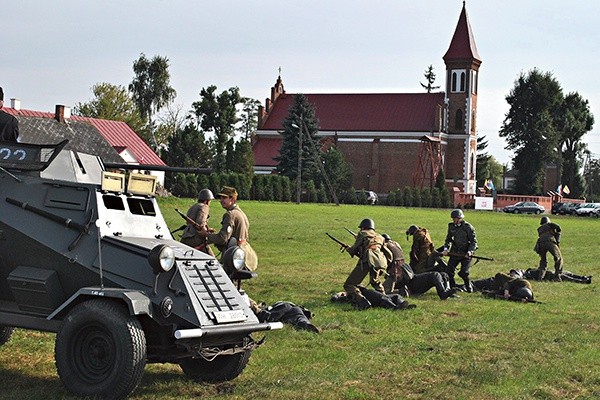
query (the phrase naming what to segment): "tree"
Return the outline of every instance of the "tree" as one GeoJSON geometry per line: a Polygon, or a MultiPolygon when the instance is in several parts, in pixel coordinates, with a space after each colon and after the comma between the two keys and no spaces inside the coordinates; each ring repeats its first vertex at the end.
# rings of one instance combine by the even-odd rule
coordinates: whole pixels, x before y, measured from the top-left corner
{"type": "Polygon", "coordinates": [[[147,120],[152,140],[151,144],[155,151],[159,154],[161,144],[156,138],[152,119],[155,113],[157,113],[165,106],[174,100],[176,96],[176,91],[170,85],[169,60],[165,57],[155,56],[149,61],[143,53],[141,53],[139,58],[133,63],[133,69],[135,76],[129,87],[129,91],[132,93],[134,102],[136,103],[141,113],[143,118],[147,120]]]}
{"type": "Polygon", "coordinates": [[[163,158],[166,163],[171,166],[195,168],[209,168],[212,161],[213,152],[202,131],[198,130],[196,125],[190,120],[187,125],[181,129],[178,129],[168,140],[168,146],[164,153],[163,158]]]}
{"type": "Polygon", "coordinates": [[[231,167],[231,171],[243,174],[249,179],[251,179],[254,172],[254,155],[252,150],[252,146],[249,140],[243,138],[235,144],[233,152],[233,157],[232,157],[235,161],[231,167]]]}
{"type": "Polygon", "coordinates": [[[424,74],[427,84],[424,84],[420,82],[420,85],[429,93],[433,90],[440,88],[440,86],[434,86],[436,75],[433,71],[433,67],[431,64],[427,69],[424,74]]]}
{"type": "Polygon", "coordinates": [[[513,163],[517,171],[515,186],[516,192],[522,194],[537,195],[542,194],[546,163],[554,161],[556,148],[560,142],[560,135],[556,127],[558,111],[563,99],[562,90],[559,84],[551,73],[543,73],[535,69],[526,74],[521,74],[510,93],[506,98],[510,108],[506,115],[499,135],[507,139],[506,149],[513,150],[515,155],[513,163]]]}
{"type": "Polygon", "coordinates": [[[124,87],[105,83],[98,83],[91,88],[95,98],[87,103],[77,103],[74,108],[74,114],[80,116],[126,122],[130,128],[141,136],[148,133],[145,129],[146,122],[143,118],[138,107],[133,100],[131,96],[124,87]]]}
{"type": "Polygon", "coordinates": [[[352,186],[352,169],[345,159],[341,151],[340,151],[334,146],[330,146],[323,156],[325,173],[326,173],[328,177],[333,190],[338,197],[352,186]]]}
{"type": "Polygon", "coordinates": [[[232,87],[218,95],[216,94],[217,88],[214,84],[201,90],[200,95],[201,99],[192,104],[193,112],[197,119],[202,129],[207,133],[214,135],[215,151],[213,165],[215,171],[222,172],[227,170],[226,160],[227,156],[226,151],[228,141],[233,138],[235,131],[235,126],[238,121],[236,106],[242,101],[238,87],[232,87]]]}
{"type": "Polygon", "coordinates": [[[503,167],[496,159],[485,151],[487,149],[488,143],[486,136],[482,136],[478,138],[477,147],[477,156],[476,165],[477,187],[484,187],[487,180],[491,180],[494,185],[498,185],[502,181],[503,167]]]}
{"type": "Polygon", "coordinates": [[[585,183],[580,172],[583,165],[583,158],[588,146],[582,140],[583,136],[592,129],[594,123],[594,119],[589,107],[588,101],[584,99],[576,92],[572,92],[565,97],[559,113],[558,127],[560,134],[560,143],[558,147],[558,155],[557,165],[562,166],[561,183],[568,186],[571,191],[570,196],[577,198],[585,192],[585,183]]]}
{"type": "Polygon", "coordinates": [[[247,98],[242,98],[243,105],[242,110],[240,118],[241,125],[240,130],[244,139],[250,140],[255,133],[257,129],[258,123],[258,109],[260,105],[260,101],[255,99],[247,98]]]}
{"type": "Polygon", "coordinates": [[[321,162],[319,141],[316,136],[318,132],[318,121],[316,117],[314,107],[303,94],[298,94],[294,96],[294,101],[288,112],[288,114],[283,123],[283,140],[279,156],[274,159],[278,162],[277,169],[278,173],[291,179],[296,179],[300,174],[302,181],[307,181],[314,180],[316,184],[320,185],[321,181],[320,162],[321,162]],[[301,164],[299,169],[299,159],[301,164]]]}

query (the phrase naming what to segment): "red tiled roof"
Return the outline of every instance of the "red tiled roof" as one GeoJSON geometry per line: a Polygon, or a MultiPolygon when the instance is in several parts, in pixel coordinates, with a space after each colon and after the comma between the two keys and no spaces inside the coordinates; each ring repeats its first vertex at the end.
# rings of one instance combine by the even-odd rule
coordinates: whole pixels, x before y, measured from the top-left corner
{"type": "Polygon", "coordinates": [[[272,158],[278,157],[282,142],[282,138],[283,137],[279,136],[271,138],[263,137],[258,137],[257,141],[253,144],[253,148],[255,161],[255,165],[260,166],[273,166],[277,164],[272,158]]]}
{"type": "MultiPolygon", "coordinates": [[[[431,132],[435,126],[436,107],[444,105],[444,93],[386,94],[305,94],[309,102],[315,105],[316,115],[319,121],[319,129],[323,131],[351,131],[404,132],[431,132]]],[[[267,118],[260,130],[281,130],[283,121],[288,115],[288,111],[293,102],[294,94],[282,94],[277,99],[269,113],[267,118]]]]}
{"type": "Polygon", "coordinates": [[[448,50],[443,57],[444,61],[472,59],[481,62],[481,59],[478,53],[474,38],[467,14],[466,10],[466,6],[463,2],[463,7],[450,45],[448,50]]]}
{"type": "MultiPolygon", "coordinates": [[[[73,115],[69,118],[76,121],[88,122],[100,133],[111,146],[122,149],[126,148],[133,154],[140,164],[155,165],[166,165],[138,135],[124,122],[77,116],[73,115]]],[[[21,109],[17,110],[5,107],[2,109],[9,114],[26,117],[55,119],[55,113],[21,109]]]]}

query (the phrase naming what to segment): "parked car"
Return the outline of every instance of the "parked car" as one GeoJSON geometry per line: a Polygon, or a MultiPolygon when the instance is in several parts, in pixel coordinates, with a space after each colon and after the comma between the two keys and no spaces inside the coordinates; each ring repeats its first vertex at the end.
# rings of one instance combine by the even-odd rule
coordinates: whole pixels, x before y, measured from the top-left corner
{"type": "Polygon", "coordinates": [[[518,203],[504,207],[502,211],[509,213],[513,213],[517,214],[522,213],[529,213],[540,214],[545,212],[545,208],[542,206],[534,202],[518,202],[518,203]]]}
{"type": "Polygon", "coordinates": [[[367,190],[356,190],[355,192],[357,199],[360,199],[363,194],[363,192],[366,198],[367,204],[372,205],[376,204],[378,201],[378,196],[375,192],[367,190]]]}
{"type": "Polygon", "coordinates": [[[555,215],[556,214],[561,214],[561,209],[571,203],[561,202],[554,202],[551,209],[551,214],[555,215]]]}
{"type": "Polygon", "coordinates": [[[585,203],[566,203],[558,210],[560,215],[576,215],[576,211],[585,203]]]}
{"type": "Polygon", "coordinates": [[[600,203],[584,203],[583,205],[576,210],[576,215],[581,216],[598,216],[600,212],[600,203]]]}

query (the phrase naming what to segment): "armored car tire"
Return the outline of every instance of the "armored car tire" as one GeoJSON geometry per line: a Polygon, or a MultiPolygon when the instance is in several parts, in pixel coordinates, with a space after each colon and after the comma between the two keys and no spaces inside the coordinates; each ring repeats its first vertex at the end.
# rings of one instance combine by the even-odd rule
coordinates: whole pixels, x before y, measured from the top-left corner
{"type": "Polygon", "coordinates": [[[58,374],[65,387],[75,395],[117,399],[124,398],[133,392],[142,378],[146,361],[146,339],[140,323],[137,319],[129,314],[125,306],[108,300],[94,299],[78,304],[66,317],[56,337],[55,348],[55,360],[58,374]]]}
{"type": "Polygon", "coordinates": [[[1,326],[0,324],[0,346],[6,344],[10,339],[14,330],[14,328],[13,327],[1,326]]]}
{"type": "MultiPolygon", "coordinates": [[[[252,351],[246,349],[245,351],[229,355],[223,355],[215,357],[211,362],[202,358],[186,358],[179,361],[179,365],[185,374],[196,382],[215,383],[223,382],[232,380],[242,373],[248,362],[252,351]]],[[[248,343],[251,339],[246,337],[244,344],[248,343]]]]}

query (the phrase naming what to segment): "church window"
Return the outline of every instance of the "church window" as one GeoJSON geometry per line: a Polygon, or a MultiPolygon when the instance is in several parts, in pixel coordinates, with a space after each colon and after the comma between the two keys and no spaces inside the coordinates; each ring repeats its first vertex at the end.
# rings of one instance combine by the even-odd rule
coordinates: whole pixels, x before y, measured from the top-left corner
{"type": "Polygon", "coordinates": [[[455,129],[460,130],[464,129],[463,114],[462,110],[461,109],[457,109],[459,110],[456,110],[455,119],[455,129]]]}
{"type": "Polygon", "coordinates": [[[466,88],[466,70],[452,70],[451,81],[451,92],[458,93],[465,92],[466,88]]]}
{"type": "Polygon", "coordinates": [[[477,80],[478,76],[477,75],[477,71],[473,71],[475,70],[471,71],[471,91],[473,94],[477,94],[477,80]]]}

